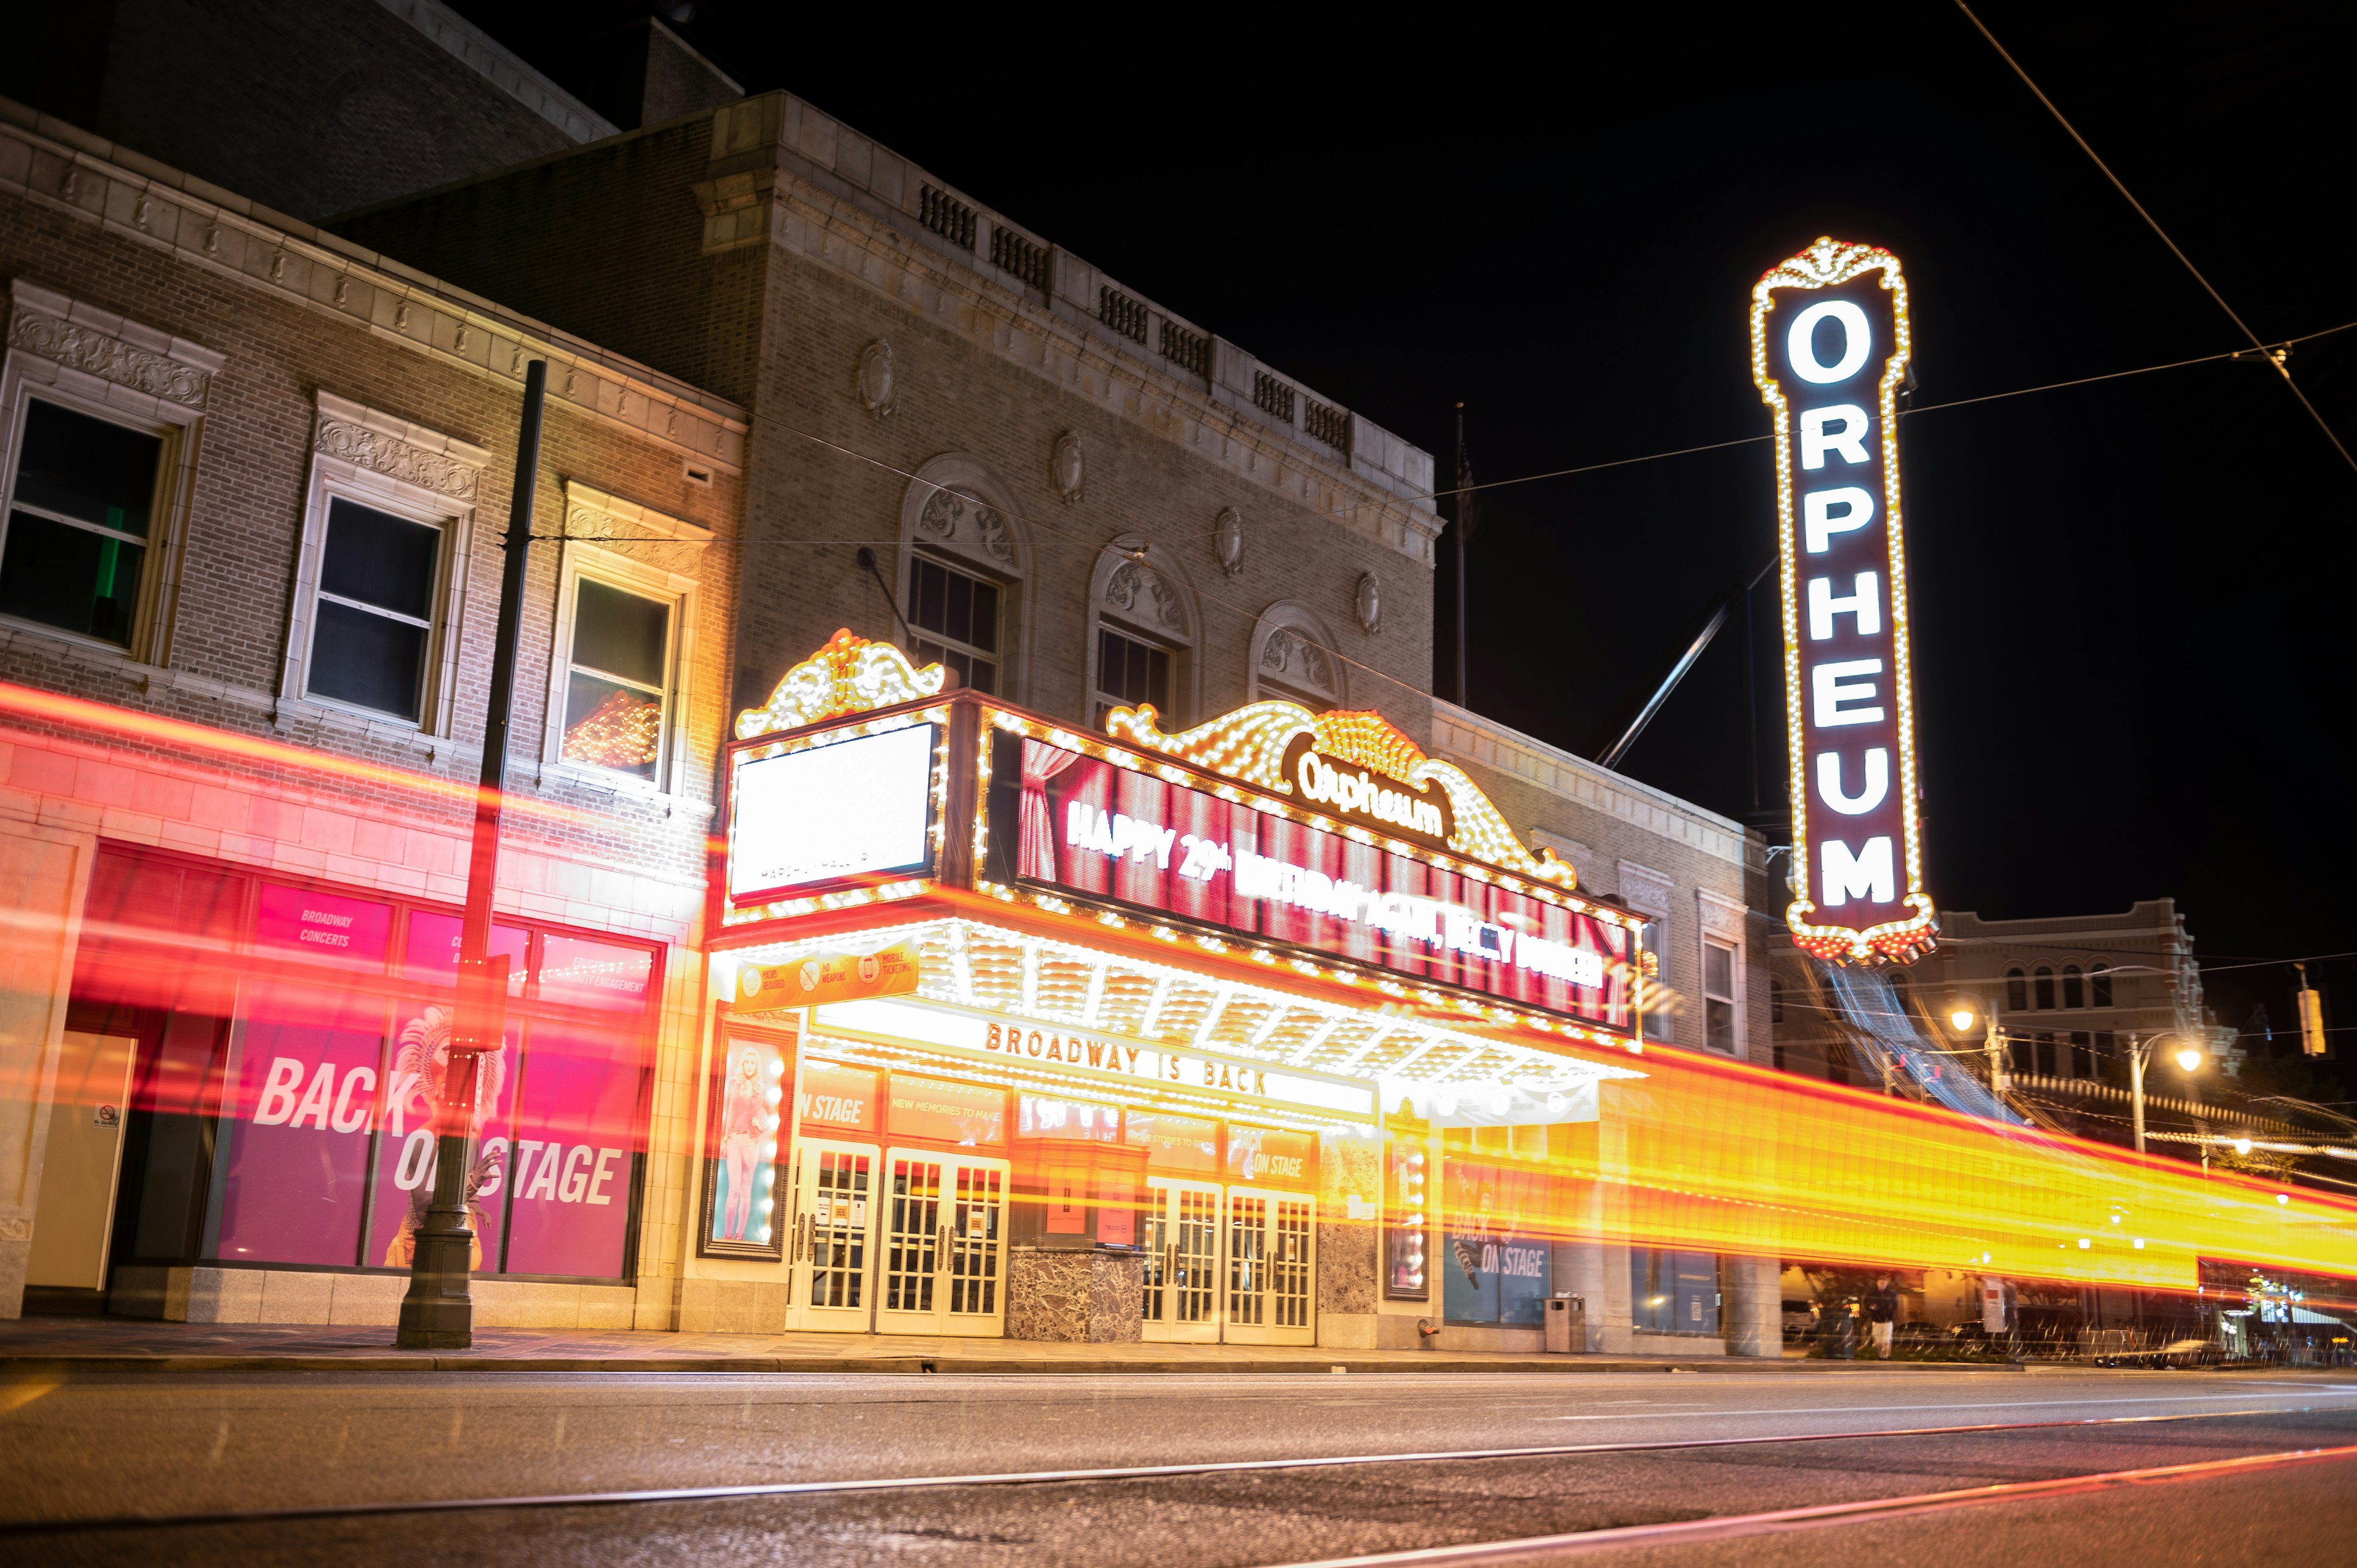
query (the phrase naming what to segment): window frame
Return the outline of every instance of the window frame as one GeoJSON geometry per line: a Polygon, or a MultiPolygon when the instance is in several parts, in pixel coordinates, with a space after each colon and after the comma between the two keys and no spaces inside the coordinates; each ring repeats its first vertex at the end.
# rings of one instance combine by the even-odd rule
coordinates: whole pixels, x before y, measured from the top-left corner
{"type": "MultiPolygon", "coordinates": [[[[549,650],[548,694],[544,711],[543,772],[575,781],[654,798],[678,796],[688,772],[685,743],[698,581],[639,561],[612,549],[567,537],[560,554],[555,614],[549,650]],[[622,592],[667,605],[663,731],[653,780],[597,765],[563,757],[579,581],[585,577],[622,592]]],[[[620,678],[593,671],[601,680],[620,678]]]]}
{"type": "MultiPolygon", "coordinates": [[[[902,494],[899,535],[899,553],[889,575],[901,611],[912,605],[916,561],[920,553],[998,586],[1000,593],[997,698],[1020,705],[1029,705],[1034,617],[1029,525],[1013,501],[1013,493],[990,467],[970,453],[952,452],[925,462],[916,472],[902,494]],[[995,537],[968,523],[963,511],[953,522],[927,519],[927,504],[944,489],[996,512],[1004,531],[995,537]]],[[[872,636],[895,644],[912,638],[882,603],[873,601],[872,636]]]]}
{"type": "MultiPolygon", "coordinates": [[[[1657,972],[1648,989],[1650,994],[1669,998],[1674,991],[1670,974],[1671,935],[1669,916],[1641,911],[1646,915],[1640,937],[1640,950],[1655,955],[1657,972]]],[[[1675,1044],[1675,1014],[1671,1008],[1656,1004],[1645,1008],[1640,1028],[1640,1039],[1645,1043],[1675,1044]]]]}
{"type": "Polygon", "coordinates": [[[2054,970],[2049,965],[2040,964],[2031,972],[2031,993],[2034,1011],[2044,1012],[2058,1010],[2056,1004],[2057,994],[2054,970]]]}
{"type": "Polygon", "coordinates": [[[322,390],[317,394],[317,408],[279,691],[281,704],[339,717],[372,729],[438,739],[451,738],[479,478],[489,452],[343,400],[322,390]],[[338,499],[443,530],[419,715],[415,720],[308,692],[330,509],[338,499]],[[321,448],[320,433],[328,421],[361,426],[390,440],[475,470],[475,482],[464,499],[371,468],[321,448]]]}
{"type": "Polygon", "coordinates": [[[1349,707],[1349,669],[1339,651],[1340,646],[1321,618],[1302,603],[1287,600],[1270,605],[1256,620],[1247,653],[1247,701],[1284,700],[1296,703],[1315,714],[1349,707]],[[1333,691],[1321,693],[1307,679],[1290,679],[1282,659],[1278,673],[1266,669],[1271,645],[1280,632],[1310,645],[1325,655],[1333,691]]]}
{"type": "MultiPolygon", "coordinates": [[[[155,411],[135,410],[28,371],[60,368],[13,349],[0,377],[0,398],[5,398],[5,425],[0,425],[0,559],[5,559],[9,524],[18,505],[16,491],[26,425],[34,401],[156,439],[161,443],[151,509],[151,532],[140,544],[146,553],[129,639],[122,643],[22,617],[0,614],[0,627],[48,637],[139,664],[161,664],[168,655],[168,632],[187,524],[198,414],[154,399],[155,411]]],[[[122,537],[77,520],[65,523],[109,538],[122,537]]]]}
{"type": "Polygon", "coordinates": [[[1701,937],[1701,981],[1699,988],[1704,1002],[1704,1047],[1737,1058],[1742,1055],[1741,982],[1740,972],[1741,949],[1738,943],[1706,931],[1701,937]],[[1727,964],[1727,986],[1726,995],[1712,992],[1710,978],[1711,957],[1714,950],[1726,953],[1727,964]],[[1714,1004],[1724,1005],[1727,1011],[1727,1040],[1724,1048],[1712,1040],[1711,1010],[1714,1004]]]}
{"type": "Polygon", "coordinates": [[[1155,704],[1166,730],[1178,728],[1182,723],[1176,713],[1181,661],[1184,650],[1135,630],[1125,622],[1101,614],[1092,628],[1090,705],[1092,728],[1102,727],[1103,712],[1130,704],[1130,700],[1106,691],[1103,667],[1103,639],[1109,634],[1152,652],[1161,652],[1167,662],[1167,689],[1160,703],[1155,704]]]}
{"type": "Polygon", "coordinates": [[[920,667],[936,660],[924,657],[913,644],[927,640],[973,660],[986,660],[994,669],[992,697],[1006,699],[1010,662],[1006,648],[1009,636],[1009,602],[1014,586],[1006,580],[976,565],[970,559],[919,545],[910,551],[904,576],[904,597],[900,608],[911,662],[920,667]],[[985,650],[970,640],[962,641],[945,631],[921,626],[918,620],[918,572],[925,564],[994,589],[998,596],[996,649],[985,650]]]}

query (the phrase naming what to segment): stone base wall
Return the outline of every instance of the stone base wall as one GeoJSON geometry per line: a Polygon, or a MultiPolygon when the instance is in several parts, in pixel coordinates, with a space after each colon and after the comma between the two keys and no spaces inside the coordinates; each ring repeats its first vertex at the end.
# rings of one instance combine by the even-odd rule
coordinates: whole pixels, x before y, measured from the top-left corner
{"type": "MultiPolygon", "coordinates": [[[[408,1283],[406,1276],[275,1270],[194,1267],[124,1266],[113,1272],[107,1308],[112,1315],[196,1323],[306,1324],[394,1326],[408,1283]]],[[[471,1286],[476,1327],[625,1329],[633,1326],[638,1293],[634,1286],[476,1280],[471,1286]]]]}
{"type": "Polygon", "coordinates": [[[790,1287],[782,1279],[773,1283],[687,1278],[678,1282],[675,1320],[662,1323],[651,1322],[646,1302],[642,1297],[640,1327],[673,1328],[684,1333],[780,1334],[785,1331],[790,1304],[790,1287]]]}
{"type": "Polygon", "coordinates": [[[1011,1339],[1086,1343],[1135,1343],[1142,1338],[1143,1257],[1134,1252],[1103,1250],[1056,1250],[1016,1246],[1008,1251],[1005,1335],[1011,1339]]]}

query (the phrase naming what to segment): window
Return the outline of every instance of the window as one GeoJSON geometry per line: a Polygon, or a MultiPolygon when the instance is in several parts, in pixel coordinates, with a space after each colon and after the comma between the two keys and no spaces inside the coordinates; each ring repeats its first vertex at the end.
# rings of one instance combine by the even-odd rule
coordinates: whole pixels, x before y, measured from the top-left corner
{"type": "Polygon", "coordinates": [[[2072,1031],[2070,1036],[2072,1075],[2078,1077],[2093,1077],[2094,1071],[2092,1052],[2092,1036],[2088,1031],[2072,1031]]]}
{"type": "Polygon", "coordinates": [[[942,662],[963,685],[985,693],[996,693],[1000,649],[1000,587],[920,553],[912,560],[910,603],[908,619],[915,639],[910,657],[917,665],[942,662]]]}
{"type": "Polygon", "coordinates": [[[2036,1072],[2050,1077],[2056,1076],[2056,1036],[2050,1032],[2041,1032],[2035,1036],[2036,1072]]]}
{"type": "Polygon", "coordinates": [[[149,572],[148,552],[157,514],[165,444],[161,436],[28,398],[0,553],[0,612],[129,649],[133,645],[149,572]]]}
{"type": "Polygon", "coordinates": [[[1631,1327],[1638,1332],[1716,1336],[1720,1332],[1720,1289],[1717,1257],[1712,1253],[1631,1247],[1631,1327]]]}
{"type": "Polygon", "coordinates": [[[576,577],[561,759],[611,770],[650,782],[659,782],[667,731],[673,619],[671,605],[585,575],[576,577]]]}
{"type": "Polygon", "coordinates": [[[2077,964],[2065,965],[2062,972],[2062,1000],[2064,1007],[2070,1009],[2083,1008],[2086,1005],[2085,991],[2082,971],[2077,964]]]}
{"type": "Polygon", "coordinates": [[[1736,984],[1736,950],[1731,945],[1706,938],[1703,946],[1706,1043],[1711,1048],[1732,1056],[1738,1049],[1736,984]]]}
{"type": "Polygon", "coordinates": [[[2115,1005],[2113,975],[2109,966],[2096,965],[2092,972],[2092,1005],[2100,1008],[2107,1008],[2115,1005]]]}
{"type": "Polygon", "coordinates": [[[421,723],[436,627],[435,615],[445,557],[446,526],[403,517],[338,496],[329,499],[304,693],[421,723]]]}
{"type": "Polygon", "coordinates": [[[1101,727],[1110,708],[1151,703],[1167,722],[1172,714],[1171,693],[1172,656],[1169,650],[1100,625],[1097,690],[1093,722],[1101,727]]]}
{"type": "Polygon", "coordinates": [[[1784,1022],[1784,983],[1781,977],[1770,976],[1770,1026],[1781,1026],[1784,1022]]]}
{"type": "Polygon", "coordinates": [[[1649,1003],[1643,1023],[1643,1038],[1652,1041],[1670,1042],[1674,1037],[1673,1020],[1667,1000],[1670,979],[1667,960],[1667,921],[1660,918],[1650,918],[1641,929],[1641,950],[1654,959],[1654,974],[1646,988],[1649,1003]]]}
{"type": "Polygon", "coordinates": [[[2036,1008],[2042,1011],[2054,1009],[2056,1004],[2053,971],[2050,967],[2041,965],[2035,970],[2033,977],[2036,1008]]]}
{"type": "Polygon", "coordinates": [[[2015,1012],[2028,1009],[2028,989],[2024,972],[2018,967],[2007,969],[2005,978],[2007,1008],[2015,1012]]]}

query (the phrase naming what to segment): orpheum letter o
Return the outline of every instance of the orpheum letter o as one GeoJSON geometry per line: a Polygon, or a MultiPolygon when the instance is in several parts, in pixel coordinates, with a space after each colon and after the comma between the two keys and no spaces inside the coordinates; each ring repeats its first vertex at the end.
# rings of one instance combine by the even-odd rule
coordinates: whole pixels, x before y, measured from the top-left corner
{"type": "Polygon", "coordinates": [[[1867,319],[1860,306],[1846,299],[1823,300],[1805,308],[1794,319],[1787,338],[1787,359],[1795,375],[1813,384],[1832,384],[1848,380],[1863,366],[1872,348],[1872,332],[1867,319]],[[1839,321],[1845,331],[1845,348],[1836,364],[1827,368],[1815,357],[1813,332],[1822,320],[1839,321]]]}

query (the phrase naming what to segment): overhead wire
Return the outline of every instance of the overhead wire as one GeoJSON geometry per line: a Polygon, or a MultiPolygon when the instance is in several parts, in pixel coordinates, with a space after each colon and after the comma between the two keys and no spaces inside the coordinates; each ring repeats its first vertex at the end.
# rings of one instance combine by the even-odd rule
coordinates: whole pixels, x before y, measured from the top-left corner
{"type": "Polygon", "coordinates": [[[2250,342],[2251,348],[2275,368],[2286,385],[2352,471],[2357,471],[2357,459],[2293,379],[2282,352],[2268,352],[2268,348],[2099,155],[1964,0],[1955,0],[1957,7],[2147,226],[2250,342]]]}

